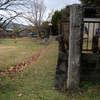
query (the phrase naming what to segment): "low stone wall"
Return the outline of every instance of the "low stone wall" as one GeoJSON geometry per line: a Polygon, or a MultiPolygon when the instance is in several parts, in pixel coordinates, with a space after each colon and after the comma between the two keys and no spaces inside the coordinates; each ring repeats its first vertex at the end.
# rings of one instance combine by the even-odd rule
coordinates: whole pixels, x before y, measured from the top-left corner
{"type": "Polygon", "coordinates": [[[85,80],[83,79],[87,80],[86,79],[88,80],[95,79],[100,79],[100,54],[90,53],[82,53],[81,58],[81,76],[80,74],[81,78],[80,76],[81,80],[85,80]]]}
{"type": "Polygon", "coordinates": [[[58,56],[58,60],[56,69],[55,78],[54,85],[55,87],[64,86],[65,83],[66,85],[67,77],[68,63],[68,52],[59,52],[58,56]]]}

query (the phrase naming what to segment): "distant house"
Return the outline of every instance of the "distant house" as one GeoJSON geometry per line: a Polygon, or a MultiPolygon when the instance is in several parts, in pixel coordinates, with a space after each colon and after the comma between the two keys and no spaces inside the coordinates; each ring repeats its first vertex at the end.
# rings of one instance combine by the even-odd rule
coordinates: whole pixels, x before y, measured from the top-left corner
{"type": "Polygon", "coordinates": [[[100,8],[96,8],[90,5],[89,6],[85,6],[84,9],[84,21],[87,21],[87,24],[86,22],[84,25],[84,31],[86,34],[85,33],[84,38],[87,38],[87,35],[86,30],[87,30],[89,35],[89,39],[92,39],[93,35],[97,34],[96,33],[96,29],[99,28],[100,19],[100,15],[98,11],[97,13],[97,9],[99,9],[100,11],[100,8]],[[88,23],[89,22],[88,21],[97,22],[99,23],[94,23],[96,24],[92,23],[88,23]]]}
{"type": "Polygon", "coordinates": [[[34,34],[38,34],[38,29],[34,26],[29,25],[28,28],[28,30],[34,34]]]}
{"type": "Polygon", "coordinates": [[[14,30],[10,28],[6,28],[4,36],[7,37],[11,37],[9,38],[16,37],[17,37],[17,34],[12,31],[14,30]]]}
{"type": "Polygon", "coordinates": [[[22,29],[19,31],[19,36],[21,37],[25,37],[30,36],[30,31],[26,28],[22,29]]]}
{"type": "Polygon", "coordinates": [[[2,37],[4,33],[4,31],[1,27],[0,29],[0,37],[2,37]]]}
{"type": "Polygon", "coordinates": [[[0,29],[0,33],[1,35],[4,31],[1,27],[0,29]]]}
{"type": "Polygon", "coordinates": [[[13,29],[10,28],[6,28],[6,32],[9,33],[13,32],[13,29]]]}
{"type": "Polygon", "coordinates": [[[18,35],[12,31],[14,30],[9,28],[8,28],[5,30],[4,31],[1,27],[0,29],[0,37],[4,38],[5,37],[6,38],[11,37],[9,38],[16,37],[18,35]]]}
{"type": "Polygon", "coordinates": [[[29,25],[28,28],[28,29],[33,31],[37,31],[37,28],[34,26],[29,25]]]}

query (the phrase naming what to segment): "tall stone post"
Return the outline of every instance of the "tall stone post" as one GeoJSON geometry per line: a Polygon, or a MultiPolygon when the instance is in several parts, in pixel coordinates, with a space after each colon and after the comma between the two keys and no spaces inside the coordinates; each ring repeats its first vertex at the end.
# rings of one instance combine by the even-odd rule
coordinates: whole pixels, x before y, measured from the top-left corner
{"type": "Polygon", "coordinates": [[[69,47],[69,51],[68,66],[68,71],[67,86],[68,90],[71,90],[79,88],[80,78],[80,65],[81,49],[81,24],[83,15],[82,12],[82,5],[78,4],[75,4],[71,6],[70,17],[70,34],[69,47]]]}

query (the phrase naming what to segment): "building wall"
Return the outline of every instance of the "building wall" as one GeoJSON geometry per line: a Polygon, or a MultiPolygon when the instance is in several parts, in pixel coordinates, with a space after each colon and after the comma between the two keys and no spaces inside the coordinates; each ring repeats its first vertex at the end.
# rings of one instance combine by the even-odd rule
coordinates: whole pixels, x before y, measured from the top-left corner
{"type": "Polygon", "coordinates": [[[19,33],[21,34],[25,37],[30,36],[30,33],[26,30],[19,33]]]}

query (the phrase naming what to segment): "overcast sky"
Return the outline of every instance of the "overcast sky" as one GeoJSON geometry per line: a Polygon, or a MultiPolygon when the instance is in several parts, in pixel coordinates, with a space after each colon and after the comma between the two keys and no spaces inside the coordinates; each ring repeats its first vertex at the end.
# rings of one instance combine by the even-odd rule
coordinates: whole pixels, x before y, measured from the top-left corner
{"type": "Polygon", "coordinates": [[[55,10],[53,11],[58,10],[62,10],[60,9],[67,7],[65,6],[74,4],[78,4],[82,3],[78,0],[44,0],[44,4],[46,7],[46,11],[44,19],[44,21],[47,17],[49,12],[50,13],[52,10],[53,9],[55,10]]]}
{"type": "MultiPolygon", "coordinates": [[[[45,19],[46,21],[48,14],[49,13],[53,10],[51,9],[54,9],[54,11],[56,10],[60,10],[66,6],[69,5],[76,4],[80,4],[80,1],[78,0],[44,0],[44,4],[46,7],[46,12],[44,17],[44,21],[45,19]]],[[[23,23],[24,22],[26,21],[22,19],[23,23]]],[[[29,23],[25,23],[23,24],[27,24],[29,23]]]]}
{"type": "Polygon", "coordinates": [[[79,4],[81,2],[78,0],[44,0],[44,3],[47,8],[47,10],[52,10],[50,9],[59,10],[62,8],[63,8],[68,5],[75,4],[79,4]]]}

